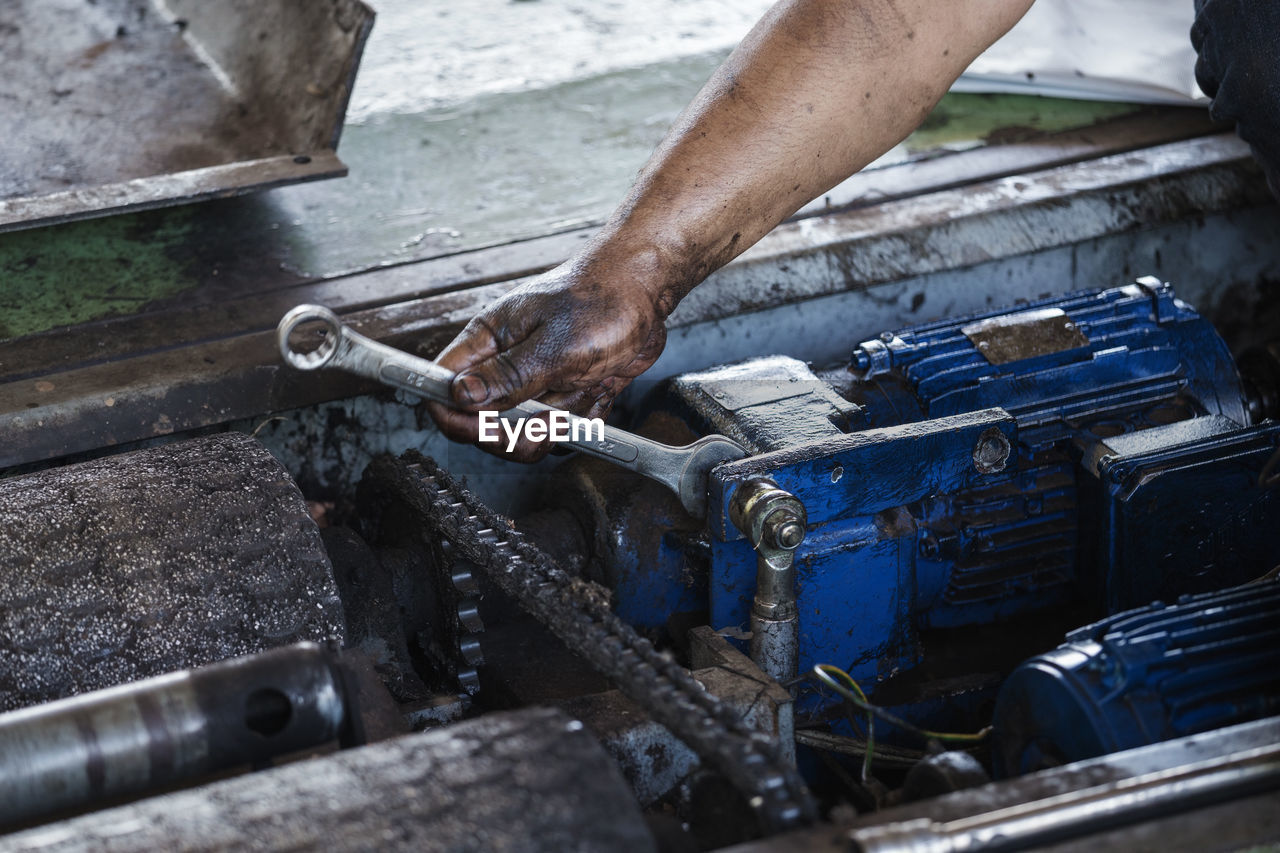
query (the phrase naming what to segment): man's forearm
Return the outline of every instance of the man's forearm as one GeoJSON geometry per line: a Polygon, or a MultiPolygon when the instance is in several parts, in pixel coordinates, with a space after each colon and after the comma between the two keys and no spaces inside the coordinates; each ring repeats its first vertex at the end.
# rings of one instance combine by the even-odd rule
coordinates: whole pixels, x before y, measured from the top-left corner
{"type": "MultiPolygon", "coordinates": [[[[439,356],[438,362],[457,374],[450,391],[455,406],[430,409],[446,435],[456,440],[476,441],[479,410],[508,408],[531,397],[582,415],[605,417],[618,393],[656,361],[665,344],[667,315],[691,288],[756,241],[791,212],[879,156],[915,128],[968,63],[1018,19],[1032,0],[782,0],[742,43],[680,117],[641,174],[628,197],[590,244],[566,263],[523,284],[485,308],[439,356]]],[[[533,459],[547,447],[517,448],[516,458],[533,459]]]]}
{"type": "Polygon", "coordinates": [[[1032,0],[781,0],[750,33],[677,120],[594,245],[610,264],[628,266],[654,287],[666,313],[699,281],[746,249],[791,213],[889,150],[917,126],[968,64],[1020,18],[1032,0]]]}

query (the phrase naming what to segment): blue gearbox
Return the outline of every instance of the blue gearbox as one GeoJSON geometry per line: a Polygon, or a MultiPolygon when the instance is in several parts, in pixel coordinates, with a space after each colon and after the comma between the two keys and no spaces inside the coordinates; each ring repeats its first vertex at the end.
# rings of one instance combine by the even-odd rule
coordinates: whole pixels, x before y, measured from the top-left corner
{"type": "Polygon", "coordinates": [[[700,535],[663,535],[661,546],[618,549],[662,557],[644,562],[645,581],[615,586],[619,612],[640,626],[662,627],[674,605],[708,608],[713,627],[746,626],[756,578],[756,554],[728,520],[728,504],[738,483],[764,475],[802,500],[808,513],[808,536],[796,555],[801,671],[820,661],[838,664],[862,680],[888,677],[918,663],[920,630],[989,624],[1069,603],[1106,613],[1246,582],[1280,562],[1280,537],[1257,532],[1280,530],[1280,494],[1263,470],[1276,453],[1280,424],[1249,424],[1248,402],[1229,350],[1210,324],[1160,282],[1146,280],[1116,289],[1085,292],[882,335],[857,346],[847,368],[816,374],[796,359],[771,357],[684,375],[673,380],[661,414],[678,414],[695,432],[728,434],[753,455],[718,467],[712,475],[709,519],[700,535]]]}

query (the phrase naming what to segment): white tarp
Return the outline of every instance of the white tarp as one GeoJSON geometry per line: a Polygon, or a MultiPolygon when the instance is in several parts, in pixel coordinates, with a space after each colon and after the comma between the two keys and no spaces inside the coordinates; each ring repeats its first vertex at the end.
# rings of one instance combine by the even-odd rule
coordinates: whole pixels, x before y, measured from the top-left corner
{"type": "Polygon", "coordinates": [[[1007,92],[1082,99],[1184,104],[1205,101],[1194,79],[1195,54],[1188,35],[1194,18],[1193,0],[1038,0],[1027,14],[1007,35],[975,61],[952,89],[956,92],[1007,92]]]}

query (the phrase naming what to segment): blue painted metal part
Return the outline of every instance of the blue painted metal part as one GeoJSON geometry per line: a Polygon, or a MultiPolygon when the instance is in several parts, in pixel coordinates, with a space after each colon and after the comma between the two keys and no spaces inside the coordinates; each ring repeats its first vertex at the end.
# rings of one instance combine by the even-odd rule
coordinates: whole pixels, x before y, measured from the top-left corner
{"type": "Polygon", "coordinates": [[[1096,478],[1082,478],[1083,524],[1095,548],[1090,561],[1106,571],[1101,579],[1109,612],[1140,606],[1157,597],[1164,600],[1248,581],[1280,561],[1280,487],[1260,481],[1259,474],[1280,448],[1280,423],[1268,422],[1255,427],[1242,427],[1223,417],[1203,417],[1084,444],[1083,467],[1096,478]]]}
{"type": "Polygon", "coordinates": [[[763,360],[683,377],[674,384],[682,409],[705,431],[739,430],[743,444],[770,450],[714,471],[711,487],[709,601],[714,627],[745,626],[755,578],[755,556],[728,521],[726,509],[736,482],[767,475],[804,502],[812,529],[797,555],[802,670],[819,661],[841,664],[857,678],[875,681],[915,665],[918,630],[999,623],[1006,618],[1080,602],[1113,610],[1171,595],[1221,588],[1280,562],[1280,541],[1248,534],[1251,529],[1280,529],[1280,497],[1255,482],[1280,438],[1276,425],[1248,427],[1246,400],[1230,352],[1211,326],[1162,284],[1150,280],[1110,290],[1085,292],[882,335],[855,348],[849,375],[824,374],[855,407],[832,416],[815,401],[793,445],[779,424],[796,392],[774,390],[782,371],[800,381],[798,369],[763,360]],[[973,448],[984,430],[994,428],[1013,446],[1003,470],[978,472],[973,448]],[[769,393],[745,391],[755,369],[769,393]]]}
{"type": "Polygon", "coordinates": [[[1051,441],[1070,432],[1075,421],[1127,431],[1142,427],[1144,410],[1155,407],[1156,422],[1176,415],[1160,408],[1175,398],[1194,408],[1194,414],[1218,414],[1244,425],[1248,421],[1243,393],[1231,354],[1210,323],[1175,296],[1169,285],[1150,281],[1104,291],[1089,291],[1032,303],[1015,311],[1004,310],[929,324],[859,344],[850,363],[868,385],[855,402],[873,403],[872,422],[898,422],[999,406],[1013,414],[1022,429],[1044,427],[1043,436],[1024,436],[1025,440],[1051,441]],[[1010,359],[994,363],[983,351],[1002,348],[1010,359]],[[880,392],[892,397],[897,406],[874,400],[880,392]],[[883,377],[901,381],[897,386],[874,381],[883,377]]]}
{"type": "Polygon", "coordinates": [[[1083,759],[1280,713],[1280,582],[1273,580],[1185,598],[1170,607],[1158,602],[1073,631],[1058,649],[1025,662],[1002,685],[995,716],[995,768],[999,776],[1015,775],[1052,765],[1083,759]]]}
{"type": "MultiPolygon", "coordinates": [[[[687,539],[679,533],[668,531],[658,539],[656,548],[640,553],[629,541],[614,549],[615,560],[611,572],[618,615],[636,627],[650,629],[663,629],[672,616],[701,611],[705,606],[707,595],[705,577],[700,577],[687,570],[689,544],[687,539]]],[[[653,523],[660,525],[665,521],[662,517],[653,517],[653,523]]]]}
{"type": "MultiPolygon", "coordinates": [[[[1211,324],[1174,296],[1170,286],[1148,279],[1134,285],[1043,300],[1011,312],[994,312],[920,326],[858,345],[850,367],[863,380],[852,385],[850,398],[866,408],[871,423],[921,419],[1000,404],[1016,419],[1020,431],[1022,468],[1015,481],[979,491],[937,496],[920,507],[919,626],[950,627],[998,620],[1017,612],[1058,605],[1076,597],[1101,598],[1113,610],[1134,606],[1158,596],[1218,588],[1244,580],[1234,570],[1256,565],[1265,555],[1225,565],[1220,559],[1206,577],[1201,541],[1241,527],[1240,520],[1220,508],[1174,516],[1179,523],[1203,517],[1203,536],[1186,527],[1180,537],[1151,536],[1165,525],[1149,508],[1158,489],[1144,485],[1144,502],[1135,500],[1136,488],[1111,487],[1103,496],[1086,481],[1086,501],[1077,489],[1079,455],[1097,455],[1094,446],[1112,441],[1130,455],[1141,450],[1148,464],[1139,475],[1122,466],[1113,476],[1142,479],[1153,465],[1184,471],[1191,463],[1180,458],[1217,459],[1222,442],[1201,445],[1186,425],[1216,423],[1218,432],[1248,424],[1246,399],[1230,352],[1211,324]],[[1132,544],[1142,540],[1185,546],[1159,559],[1132,544]],[[1167,579],[1194,575],[1200,581],[1179,585],[1167,579]],[[1082,535],[1079,513],[1087,515],[1082,535]]],[[[1197,481],[1200,502],[1238,493],[1241,483],[1260,469],[1271,435],[1239,436],[1254,452],[1197,481]]],[[[1271,498],[1245,515],[1279,519],[1271,498]]],[[[1165,477],[1171,488],[1196,476],[1165,477]]],[[[1170,507],[1172,495],[1164,494],[1158,504],[1170,507]]],[[[1276,545],[1260,549],[1276,555],[1276,545]]]]}
{"type": "MultiPolygon", "coordinates": [[[[800,667],[803,672],[819,662],[836,662],[857,678],[884,677],[916,663],[916,637],[911,618],[915,596],[916,523],[904,507],[936,494],[986,487],[1009,477],[998,471],[983,473],[975,463],[975,449],[981,441],[1001,437],[1012,454],[1018,438],[1013,418],[998,408],[911,424],[847,434],[821,443],[767,453],[717,467],[712,474],[709,505],[722,508],[714,518],[710,583],[711,620],[715,627],[746,625],[755,584],[756,554],[728,520],[728,503],[737,484],[764,475],[804,502],[812,531],[796,553],[797,597],[800,613],[800,667]]],[[[1004,462],[1005,471],[1017,466],[1015,457],[1004,462]]]]}

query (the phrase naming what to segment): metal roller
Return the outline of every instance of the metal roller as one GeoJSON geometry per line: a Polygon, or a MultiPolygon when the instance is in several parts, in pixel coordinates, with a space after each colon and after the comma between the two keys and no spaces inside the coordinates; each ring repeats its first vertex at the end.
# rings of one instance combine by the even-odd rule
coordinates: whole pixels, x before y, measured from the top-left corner
{"type": "Polygon", "coordinates": [[[343,675],[333,654],[310,642],[188,670],[0,715],[0,828],[149,791],[344,738],[349,741],[351,728],[358,725],[343,675]]]}
{"type": "Polygon", "coordinates": [[[241,433],[225,433],[77,464],[0,481],[0,712],[301,641],[343,641],[342,610],[328,557],[301,494],[288,473],[255,439],[241,433]]]}

